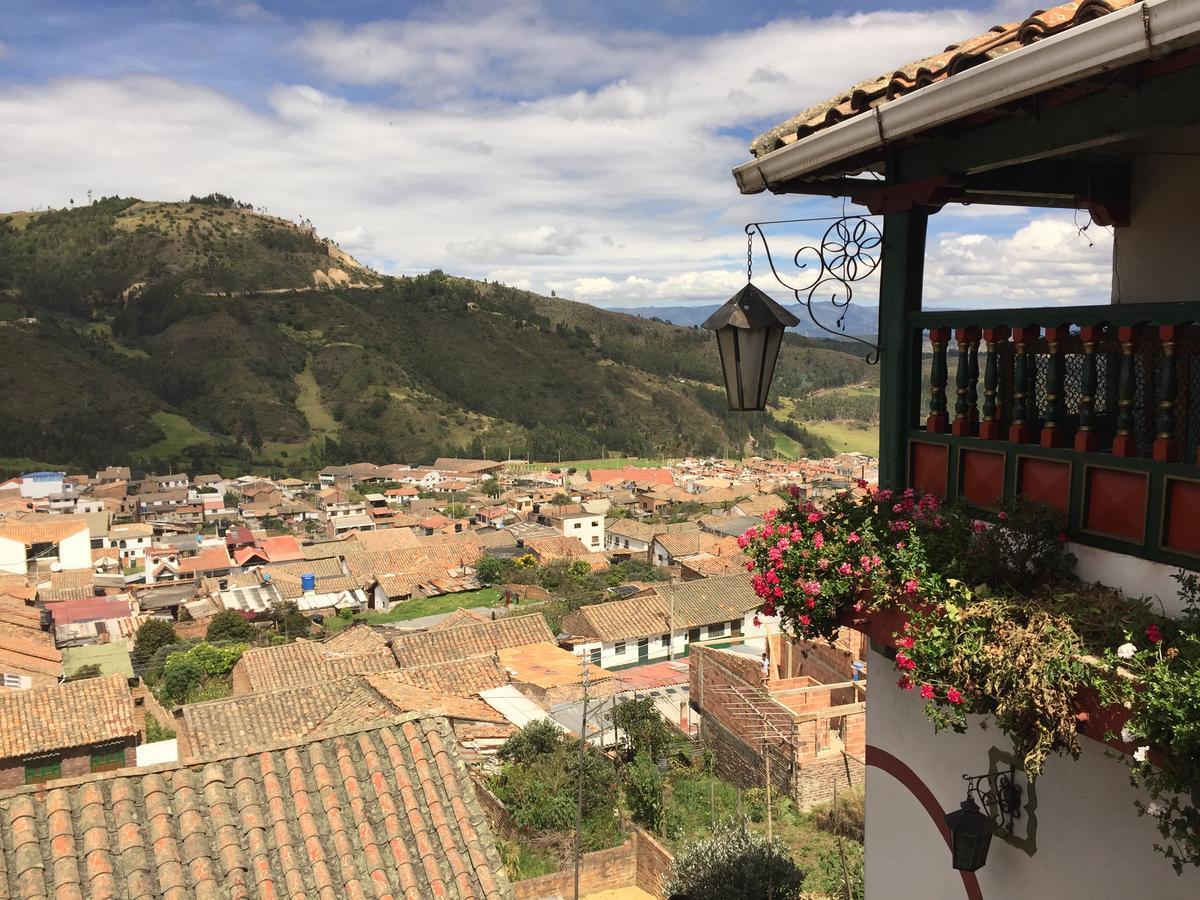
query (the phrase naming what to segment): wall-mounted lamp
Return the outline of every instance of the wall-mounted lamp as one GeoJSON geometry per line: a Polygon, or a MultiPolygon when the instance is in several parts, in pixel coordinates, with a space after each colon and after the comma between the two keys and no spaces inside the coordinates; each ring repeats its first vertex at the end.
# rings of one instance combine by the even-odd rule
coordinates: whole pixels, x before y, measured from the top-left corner
{"type": "Polygon", "coordinates": [[[1014,820],[1020,818],[1021,789],[1014,783],[1014,769],[1007,771],[976,776],[962,775],[967,784],[967,796],[958,809],[945,815],[945,823],[951,835],[952,868],[964,871],[975,871],[985,865],[992,837],[996,835],[1004,837],[1012,833],[1014,820]]]}

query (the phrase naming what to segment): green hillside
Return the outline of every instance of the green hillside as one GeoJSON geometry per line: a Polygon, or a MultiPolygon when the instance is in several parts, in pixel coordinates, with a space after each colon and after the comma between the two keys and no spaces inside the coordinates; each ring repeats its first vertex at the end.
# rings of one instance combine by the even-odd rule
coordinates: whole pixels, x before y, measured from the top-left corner
{"type": "MultiPolygon", "coordinates": [[[[225,198],[171,204],[109,198],[83,208],[0,217],[0,456],[86,466],[125,462],[147,467],[168,463],[196,469],[255,464],[298,471],[356,459],[427,461],[438,455],[526,456],[535,460],[582,459],[613,455],[650,457],[774,450],[814,456],[830,452],[826,443],[783,416],[730,414],[718,384],[718,360],[709,334],[435,272],[416,278],[387,278],[367,270],[306,228],[255,213],[225,198]]],[[[829,345],[788,336],[776,375],[779,392],[794,396],[863,382],[868,369],[858,357],[829,345]]]]}

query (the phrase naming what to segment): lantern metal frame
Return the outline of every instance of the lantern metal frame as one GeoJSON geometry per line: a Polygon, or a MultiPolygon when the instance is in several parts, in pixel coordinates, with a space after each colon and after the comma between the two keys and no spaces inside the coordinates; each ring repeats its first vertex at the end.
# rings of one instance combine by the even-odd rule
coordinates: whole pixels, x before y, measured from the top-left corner
{"type": "Polygon", "coordinates": [[[792,256],[792,264],[798,270],[809,275],[809,280],[802,284],[790,284],[779,273],[763,226],[831,221],[826,217],[754,222],[746,224],[748,281],[752,267],[753,243],[756,233],[761,239],[771,273],[777,282],[792,293],[798,304],[804,306],[812,322],[820,329],[841,339],[851,340],[870,348],[864,359],[870,365],[878,364],[880,355],[879,344],[845,332],[845,318],[854,293],[853,284],[872,275],[880,264],[883,237],[881,229],[866,215],[844,215],[833,219],[818,244],[800,246],[792,256]],[[827,290],[833,307],[838,313],[834,329],[818,320],[813,304],[819,293],[823,296],[827,290]]]}
{"type": "Polygon", "coordinates": [[[1013,832],[1014,822],[1021,817],[1021,787],[1015,783],[1015,767],[1010,767],[1007,771],[993,772],[975,776],[963,774],[962,778],[967,782],[967,796],[975,801],[981,810],[992,819],[996,829],[995,835],[1002,838],[1010,836],[1013,832]]]}

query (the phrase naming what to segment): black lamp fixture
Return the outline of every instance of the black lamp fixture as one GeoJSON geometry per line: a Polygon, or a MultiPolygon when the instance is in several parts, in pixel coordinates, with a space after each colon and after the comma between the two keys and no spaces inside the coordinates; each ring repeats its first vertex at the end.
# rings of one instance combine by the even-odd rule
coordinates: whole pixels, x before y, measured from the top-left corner
{"type": "Polygon", "coordinates": [[[760,411],[765,409],[768,394],[785,329],[799,324],[799,319],[750,282],[708,318],[701,326],[716,333],[729,407],[731,411],[760,411]]]}
{"type": "Polygon", "coordinates": [[[992,837],[996,835],[1003,837],[1012,833],[1014,820],[1020,817],[1020,789],[1014,782],[1014,772],[1011,768],[1008,772],[994,773],[978,776],[962,775],[967,782],[967,798],[960,804],[960,808],[945,815],[944,820],[950,835],[953,869],[974,872],[986,864],[992,837]]]}

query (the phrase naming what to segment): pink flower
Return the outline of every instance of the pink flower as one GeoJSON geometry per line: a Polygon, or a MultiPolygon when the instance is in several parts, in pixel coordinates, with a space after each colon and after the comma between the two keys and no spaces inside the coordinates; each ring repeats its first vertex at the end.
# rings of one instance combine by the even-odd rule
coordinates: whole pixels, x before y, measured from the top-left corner
{"type": "Polygon", "coordinates": [[[755,627],[760,627],[762,623],[760,618],[756,614],[753,618],[752,622],[755,627]]]}
{"type": "Polygon", "coordinates": [[[851,532],[847,537],[847,541],[850,543],[859,543],[860,539],[859,535],[855,532],[851,532]]]}
{"type": "Polygon", "coordinates": [[[805,593],[813,596],[820,595],[822,587],[819,581],[811,580],[802,585],[805,593]]]}
{"type": "Polygon", "coordinates": [[[895,658],[895,664],[898,669],[905,670],[911,670],[915,669],[916,665],[914,661],[902,652],[898,652],[895,658]]]}
{"type": "Polygon", "coordinates": [[[794,484],[788,486],[788,491],[789,495],[794,499],[798,498],[800,494],[800,490],[798,486],[794,484]]]}
{"type": "Polygon", "coordinates": [[[816,549],[820,549],[824,546],[825,540],[824,536],[822,532],[817,532],[813,537],[813,544],[816,549]]]}
{"type": "Polygon", "coordinates": [[[820,513],[814,511],[808,514],[807,519],[808,523],[813,524],[820,522],[822,517],[820,513]]]}
{"type": "Polygon", "coordinates": [[[806,605],[810,610],[816,607],[816,600],[810,597],[806,599],[806,605]]]}
{"type": "Polygon", "coordinates": [[[745,549],[749,542],[748,538],[744,535],[737,537],[737,544],[740,549],[745,549]]]}
{"type": "Polygon", "coordinates": [[[861,478],[856,480],[856,484],[858,488],[862,489],[866,489],[868,485],[866,480],[861,478]]]}
{"type": "Polygon", "coordinates": [[[768,523],[772,523],[776,517],[777,511],[772,509],[765,512],[763,516],[764,521],[768,523]]]}
{"type": "Polygon", "coordinates": [[[1152,624],[1147,627],[1145,632],[1147,638],[1152,644],[1156,644],[1162,641],[1163,636],[1160,627],[1156,624],[1152,624]]]}
{"type": "Polygon", "coordinates": [[[895,643],[898,648],[909,649],[913,648],[915,642],[913,637],[907,635],[896,639],[895,643]]]}
{"type": "Polygon", "coordinates": [[[906,594],[911,595],[916,594],[918,587],[918,583],[915,579],[910,579],[905,582],[904,589],[906,594]]]}
{"type": "Polygon", "coordinates": [[[987,530],[987,524],[982,521],[977,520],[972,523],[972,528],[975,533],[981,533],[987,530]]]}
{"type": "Polygon", "coordinates": [[[934,696],[934,690],[931,684],[925,683],[920,687],[920,696],[925,699],[932,699],[934,696]]]}
{"type": "Polygon", "coordinates": [[[911,691],[913,688],[913,683],[908,675],[902,675],[897,684],[902,690],[911,691]]]}
{"type": "Polygon", "coordinates": [[[949,688],[946,693],[946,700],[952,704],[959,704],[962,702],[963,696],[959,690],[955,688],[949,688]]]}
{"type": "Polygon", "coordinates": [[[1004,511],[999,511],[997,518],[1001,521],[1006,521],[1008,518],[1008,514],[1004,511]]]}
{"type": "Polygon", "coordinates": [[[823,571],[827,569],[830,564],[830,559],[822,557],[818,561],[818,568],[823,571]]]}
{"type": "Polygon", "coordinates": [[[755,565],[753,561],[754,560],[750,560],[745,563],[745,567],[747,571],[753,571],[755,565]]]}
{"type": "Polygon", "coordinates": [[[809,626],[811,621],[809,616],[805,615],[800,615],[797,620],[804,626],[809,626]]]}
{"type": "Polygon", "coordinates": [[[843,562],[838,568],[838,573],[844,576],[849,576],[852,572],[852,567],[849,562],[843,562]]]}

